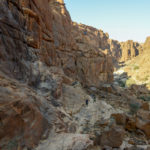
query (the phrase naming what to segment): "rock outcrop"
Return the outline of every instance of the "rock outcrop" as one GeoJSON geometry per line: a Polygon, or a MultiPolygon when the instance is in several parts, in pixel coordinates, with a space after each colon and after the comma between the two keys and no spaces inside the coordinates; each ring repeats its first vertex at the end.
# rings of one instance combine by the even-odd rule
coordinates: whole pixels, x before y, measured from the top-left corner
{"type": "Polygon", "coordinates": [[[108,83],[112,81],[113,79],[111,72],[113,72],[112,59],[112,58],[108,56],[103,53],[105,49],[109,48],[108,37],[109,39],[108,34],[103,33],[103,31],[95,29],[95,28],[81,24],[73,23],[72,35],[75,37],[75,41],[77,46],[77,51],[78,55],[76,60],[78,75],[78,80],[86,82],[89,85],[93,85],[100,86],[101,83],[108,83]]]}
{"type": "Polygon", "coordinates": [[[142,45],[142,49],[143,49],[142,53],[137,56],[131,60],[126,62],[125,66],[123,67],[125,68],[122,68],[128,75],[130,77],[127,81],[128,84],[133,83],[131,84],[135,83],[139,85],[146,84],[146,85],[150,90],[150,78],[149,76],[150,72],[148,68],[150,67],[150,57],[149,59],[150,53],[150,39],[148,36],[147,38],[143,44],[142,45]]]}
{"type": "Polygon", "coordinates": [[[149,50],[150,48],[150,37],[147,37],[145,43],[143,45],[143,49],[145,50],[149,50]]]}
{"type": "Polygon", "coordinates": [[[122,55],[121,61],[125,61],[130,60],[135,57],[142,53],[142,47],[139,43],[135,42],[132,41],[132,40],[128,40],[130,41],[124,42],[121,43],[122,55]]]}
{"type": "Polygon", "coordinates": [[[142,44],[141,44],[137,42],[135,42],[131,40],[129,40],[125,42],[119,42],[115,40],[110,39],[109,41],[110,47],[107,51],[106,53],[113,57],[113,61],[115,65],[120,62],[125,62],[132,59],[133,58],[141,54],[142,54],[143,50],[143,48],[142,44]]]}

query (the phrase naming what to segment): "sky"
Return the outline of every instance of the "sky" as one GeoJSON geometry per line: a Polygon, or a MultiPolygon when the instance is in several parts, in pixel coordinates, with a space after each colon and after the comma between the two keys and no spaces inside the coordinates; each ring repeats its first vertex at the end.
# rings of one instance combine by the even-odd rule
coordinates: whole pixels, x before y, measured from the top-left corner
{"type": "Polygon", "coordinates": [[[140,42],[144,42],[147,36],[150,36],[150,0],[64,0],[67,8],[71,16],[72,20],[76,22],[81,23],[95,27],[99,29],[101,29],[105,32],[109,33],[110,38],[120,41],[132,40],[140,42]]]}

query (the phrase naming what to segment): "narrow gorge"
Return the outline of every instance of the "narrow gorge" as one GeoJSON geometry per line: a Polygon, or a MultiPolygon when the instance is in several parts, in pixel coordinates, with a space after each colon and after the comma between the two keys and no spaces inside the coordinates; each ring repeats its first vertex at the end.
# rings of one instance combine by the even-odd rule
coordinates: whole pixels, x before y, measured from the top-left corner
{"type": "Polygon", "coordinates": [[[132,41],[122,42],[109,38],[109,34],[90,26],[73,22],[63,0],[0,0],[0,150],[150,150],[150,112],[149,108],[150,100],[150,90],[149,62],[150,38],[148,37],[144,44],[132,41]],[[139,74],[143,75],[138,77],[139,74]]]}

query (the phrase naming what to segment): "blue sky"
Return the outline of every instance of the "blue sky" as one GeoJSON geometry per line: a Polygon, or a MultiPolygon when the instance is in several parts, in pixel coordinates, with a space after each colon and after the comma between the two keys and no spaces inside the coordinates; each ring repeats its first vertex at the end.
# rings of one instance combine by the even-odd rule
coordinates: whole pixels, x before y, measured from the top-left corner
{"type": "Polygon", "coordinates": [[[150,0],[65,0],[66,6],[70,13],[72,20],[76,22],[85,24],[90,25],[109,33],[111,39],[112,38],[121,41],[125,41],[131,39],[135,41],[144,42],[146,37],[150,35],[150,0]]]}

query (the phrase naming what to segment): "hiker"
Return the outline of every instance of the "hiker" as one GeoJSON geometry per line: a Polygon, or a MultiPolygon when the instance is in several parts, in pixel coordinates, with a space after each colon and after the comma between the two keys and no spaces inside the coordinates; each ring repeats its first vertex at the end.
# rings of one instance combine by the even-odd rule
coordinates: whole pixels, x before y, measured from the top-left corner
{"type": "Polygon", "coordinates": [[[89,100],[87,99],[85,100],[86,106],[88,106],[89,100]]]}
{"type": "Polygon", "coordinates": [[[96,101],[96,97],[97,96],[93,95],[93,103],[97,102],[96,101]]]}
{"type": "Polygon", "coordinates": [[[96,96],[93,94],[91,94],[92,100],[93,98],[93,103],[97,102],[96,101],[96,96]]]}

